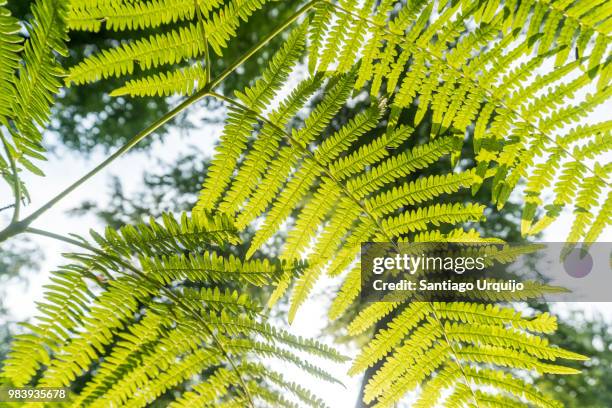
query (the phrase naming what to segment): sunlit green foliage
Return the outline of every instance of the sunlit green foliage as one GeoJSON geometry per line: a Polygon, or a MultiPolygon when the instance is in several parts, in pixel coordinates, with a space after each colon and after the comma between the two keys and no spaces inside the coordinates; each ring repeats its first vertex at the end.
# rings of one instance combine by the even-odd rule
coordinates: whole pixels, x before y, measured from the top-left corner
{"type": "MultiPolygon", "coordinates": [[[[316,343],[295,339],[260,320],[259,309],[244,298],[222,290],[194,291],[175,282],[218,282],[235,275],[242,284],[274,285],[269,307],[291,290],[288,320],[292,321],[323,273],[345,278],[330,308],[330,318],[340,317],[359,296],[359,250],[363,241],[410,242],[414,241],[487,242],[469,225],[484,219],[486,203],[461,201],[455,193],[465,189],[476,193],[484,183],[492,183],[492,200],[500,212],[522,178],[526,182],[522,229],[525,235],[541,232],[568,205],[576,212],[569,239],[593,241],[610,222],[610,164],[600,160],[610,149],[610,122],[580,125],[584,117],[610,98],[610,6],[604,1],[396,1],[316,0],[305,4],[270,35],[275,36],[294,25],[255,83],[230,97],[218,85],[252,53],[248,52],[226,71],[214,72],[213,59],[222,57],[238,26],[267,4],[262,0],[160,0],[146,1],[74,0],[70,5],[66,24],[73,30],[141,31],[142,36],[92,54],[68,70],[66,84],[73,86],[112,77],[126,81],[113,95],[188,95],[172,114],[202,98],[211,97],[228,104],[228,118],[192,218],[138,226],[94,236],[99,246],[58,273],[61,289],[51,288],[50,304],[40,305],[46,317],[18,340],[5,371],[14,384],[27,384],[45,364],[40,385],[66,385],[110,351],[76,403],[143,405],[194,374],[208,371],[207,380],[176,401],[186,406],[214,395],[235,399],[236,404],[253,404],[254,397],[272,406],[288,403],[275,387],[281,387],[316,406],[320,401],[249,359],[252,354],[282,358],[326,379],[333,379],[275,343],[339,360],[338,354],[316,343]],[[245,260],[217,256],[209,247],[234,242],[236,232],[256,226],[245,260]],[[287,234],[277,262],[251,260],[271,238],[287,234]],[[337,123],[339,110],[363,100],[368,106],[343,123],[337,123]],[[462,165],[462,149],[468,138],[474,148],[475,166],[462,165]],[[417,139],[414,131],[426,117],[431,123],[426,140],[417,139]],[[99,295],[82,282],[87,277],[105,290],[99,295]],[[309,103],[312,109],[303,121],[295,120],[309,103]],[[67,304],[72,318],[61,319],[58,313],[67,304]],[[303,57],[307,57],[309,73],[299,75],[303,57]],[[541,211],[546,193],[552,191],[552,201],[541,211]],[[120,332],[122,341],[105,350],[120,332]],[[228,395],[228,383],[241,383],[228,395]],[[407,124],[404,112],[415,111],[407,124]]],[[[393,315],[354,361],[352,374],[376,365],[376,372],[365,389],[364,402],[390,407],[414,389],[420,389],[418,406],[433,406],[442,399],[446,406],[515,406],[528,402],[541,408],[559,405],[515,373],[519,370],[537,373],[574,374],[579,371],[553,362],[558,359],[584,360],[584,356],[549,345],[544,335],[555,331],[556,319],[546,314],[525,317],[505,307],[465,303],[398,303],[376,304],[362,311],[348,330],[355,335],[393,315]]],[[[551,288],[535,285],[515,298],[489,298],[488,302],[534,299],[551,288]]],[[[8,21],[4,44],[9,53],[16,52],[13,20],[8,21]]],[[[7,59],[8,69],[17,69],[17,57],[7,59]]],[[[60,50],[59,39],[41,50],[60,50]]]]}
{"type": "Polygon", "coordinates": [[[261,363],[274,359],[287,362],[324,381],[336,381],[331,376],[298,354],[302,353],[338,362],[346,360],[331,348],[312,340],[299,338],[269,324],[260,306],[246,295],[223,288],[223,282],[236,282],[245,286],[270,284],[287,269],[300,269],[300,265],[266,260],[244,261],[216,254],[225,246],[237,243],[237,232],[228,217],[200,214],[189,217],[185,214],[178,220],[167,213],[162,222],[127,226],[118,231],[109,228],[104,235],[92,233],[96,246],[79,241],[89,251],[67,255],[71,262],[53,274],[35,323],[25,325],[34,332],[17,336],[3,373],[13,385],[34,384],[49,387],[68,386],[94,366],[93,375],[84,388],[71,402],[71,406],[145,406],[177,385],[186,384],[193,388],[175,401],[174,406],[190,406],[200,400],[217,406],[224,403],[250,407],[261,402],[271,405],[287,405],[296,398],[306,406],[326,406],[316,396],[261,363]],[[226,387],[215,381],[217,377],[226,378],[226,387]],[[201,379],[193,377],[202,371],[209,374],[201,379]],[[192,284],[206,284],[202,289],[193,289],[192,284]]]}
{"type": "Polygon", "coordinates": [[[26,27],[28,37],[24,40],[20,34],[21,26],[5,7],[7,1],[0,2],[0,137],[7,156],[0,156],[0,171],[3,177],[13,188],[20,199],[27,197],[21,185],[19,173],[23,168],[38,174],[42,174],[39,168],[32,160],[41,160],[45,159],[40,128],[47,125],[54,96],[59,92],[64,71],[57,61],[57,54],[67,54],[65,42],[66,38],[64,19],[66,12],[65,2],[57,0],[38,1],[31,10],[33,16],[26,27]]]}

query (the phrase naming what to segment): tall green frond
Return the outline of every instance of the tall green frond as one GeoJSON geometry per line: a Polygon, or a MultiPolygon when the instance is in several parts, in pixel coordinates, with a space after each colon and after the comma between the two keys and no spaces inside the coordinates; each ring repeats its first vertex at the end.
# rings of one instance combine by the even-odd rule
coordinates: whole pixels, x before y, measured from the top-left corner
{"type": "Polygon", "coordinates": [[[95,81],[113,76],[119,77],[133,73],[137,67],[144,70],[159,66],[173,64],[199,56],[204,54],[205,41],[201,30],[196,23],[161,34],[154,34],[149,37],[126,43],[109,50],[104,50],[98,54],[94,54],[70,69],[67,79],[68,83],[82,84],[95,81]]]}
{"type": "MultiPolygon", "coordinates": [[[[16,164],[17,171],[24,168],[38,175],[43,174],[33,160],[45,160],[41,131],[48,123],[54,98],[59,92],[64,71],[58,61],[58,57],[67,55],[67,49],[65,44],[67,40],[65,23],[66,7],[64,2],[52,0],[34,2],[31,9],[32,18],[22,27],[27,37],[24,42],[19,35],[22,28],[5,7],[6,2],[0,3],[0,106],[0,130],[5,141],[6,152],[16,164]]],[[[13,184],[17,174],[8,175],[8,157],[3,157],[0,161],[0,168],[5,179],[13,184]]]]}
{"type": "Polygon", "coordinates": [[[235,168],[240,155],[245,148],[249,137],[257,121],[256,114],[261,112],[283,84],[293,66],[302,53],[304,46],[305,24],[298,29],[294,30],[279,52],[274,57],[260,79],[251,87],[246,89],[242,92],[236,91],[236,96],[244,103],[248,110],[237,110],[230,114],[227,125],[221,139],[221,143],[217,154],[213,160],[209,171],[211,175],[206,181],[195,209],[212,209],[226,187],[235,168]]]}

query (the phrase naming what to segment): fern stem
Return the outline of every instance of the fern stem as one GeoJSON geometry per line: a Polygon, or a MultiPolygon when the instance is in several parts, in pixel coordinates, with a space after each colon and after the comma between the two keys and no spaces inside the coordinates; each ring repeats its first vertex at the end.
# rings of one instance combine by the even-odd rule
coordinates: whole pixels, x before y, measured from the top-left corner
{"type": "Polygon", "coordinates": [[[209,83],[211,80],[211,62],[208,37],[206,29],[204,25],[204,20],[198,0],[194,0],[196,13],[197,13],[198,24],[200,24],[205,44],[204,43],[205,65],[206,79],[206,83],[209,83]]]}
{"type": "MultiPolygon", "coordinates": [[[[425,48],[421,46],[416,41],[410,45],[417,48],[421,52],[446,65],[464,78],[470,81],[475,86],[482,90],[493,102],[522,118],[527,126],[529,126],[536,132],[535,137],[540,136],[548,140],[564,151],[567,155],[575,160],[581,166],[607,186],[611,186],[609,182],[605,180],[591,168],[583,163],[569,150],[554,138],[548,135],[530,120],[525,119],[522,113],[513,108],[509,107],[500,97],[496,97],[491,90],[486,87],[481,85],[479,81],[466,73],[463,69],[451,65],[447,60],[436,55],[430,52],[425,48]]],[[[321,0],[329,4],[340,12],[351,16],[373,26],[377,27],[389,35],[402,39],[404,36],[392,31],[388,29],[386,24],[381,24],[359,14],[345,8],[337,4],[330,0],[321,0]]]]}
{"type": "Polygon", "coordinates": [[[479,407],[478,399],[475,390],[470,385],[470,383],[463,367],[460,362],[456,351],[454,346],[448,337],[446,330],[443,324],[441,318],[437,315],[434,305],[430,304],[434,320],[439,324],[441,331],[442,335],[449,346],[452,353],[455,358],[456,363],[463,378],[465,384],[470,391],[476,407],[479,407]]]}
{"type": "Polygon", "coordinates": [[[73,245],[92,251],[96,249],[88,245],[84,242],[78,241],[72,238],[63,236],[55,233],[31,227],[27,227],[24,232],[47,237],[73,245]]]}
{"type": "Polygon", "coordinates": [[[5,229],[0,232],[0,243],[12,236],[25,231],[31,223],[76,189],[132,148],[145,138],[178,115],[192,104],[209,94],[206,87],[185,100],[169,112],[164,115],[135,136],[124,145],[89,172],[58,194],[31,214],[22,220],[13,222],[5,229]]]}
{"type": "Polygon", "coordinates": [[[302,15],[307,12],[318,3],[325,0],[312,0],[298,10],[274,30],[263,38],[259,43],[254,46],[228,67],[214,79],[212,81],[209,85],[208,89],[211,90],[215,88],[229,75],[233,72],[241,65],[256,53],[274,38],[282,32],[293,23],[302,15]]]}
{"type": "Polygon", "coordinates": [[[84,242],[48,231],[35,228],[25,227],[24,232],[38,235],[50,238],[80,247],[112,261],[118,263],[135,274],[140,278],[147,281],[156,287],[185,312],[192,316],[201,323],[211,337],[221,353],[227,360],[235,372],[246,397],[249,402],[250,408],[255,408],[254,399],[249,390],[236,364],[230,356],[230,354],[226,349],[223,344],[215,334],[213,329],[209,325],[202,317],[198,311],[193,309],[171,290],[164,285],[160,285],[158,281],[151,279],[150,276],[144,273],[119,257],[107,254],[107,253],[84,242]]]}
{"type": "Polygon", "coordinates": [[[13,224],[17,222],[19,218],[21,202],[21,186],[20,181],[18,175],[18,170],[14,159],[11,154],[8,142],[5,137],[2,131],[0,129],[0,138],[4,147],[13,175],[14,180],[13,183],[13,191],[15,199],[14,201],[12,218],[10,223],[13,224]]]}

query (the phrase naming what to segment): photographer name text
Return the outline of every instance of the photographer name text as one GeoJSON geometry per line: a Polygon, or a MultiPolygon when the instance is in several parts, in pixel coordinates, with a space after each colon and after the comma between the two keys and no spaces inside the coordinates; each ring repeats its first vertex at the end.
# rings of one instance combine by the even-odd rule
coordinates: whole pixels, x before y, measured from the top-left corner
{"type": "Polygon", "coordinates": [[[402,291],[425,292],[457,292],[461,293],[477,291],[488,292],[506,292],[513,293],[517,291],[521,291],[525,289],[524,283],[513,280],[504,281],[485,279],[478,279],[473,282],[457,282],[452,280],[438,281],[433,282],[426,279],[422,279],[417,281],[403,279],[393,282],[386,282],[381,279],[372,281],[372,288],[377,291],[402,291]]]}

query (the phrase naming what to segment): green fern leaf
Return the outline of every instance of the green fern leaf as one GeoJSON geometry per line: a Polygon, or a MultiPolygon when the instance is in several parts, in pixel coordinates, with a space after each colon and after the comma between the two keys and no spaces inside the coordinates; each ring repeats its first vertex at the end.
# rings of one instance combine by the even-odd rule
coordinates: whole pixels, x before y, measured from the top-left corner
{"type": "Polygon", "coordinates": [[[128,81],[123,87],[118,88],[111,92],[110,96],[119,96],[123,95],[138,96],[153,96],[190,95],[196,91],[202,89],[206,84],[206,73],[205,69],[198,65],[185,69],[181,69],[165,73],[154,74],[145,78],[128,81]]]}
{"type": "Polygon", "coordinates": [[[209,171],[211,175],[207,180],[200,196],[196,209],[211,210],[222,194],[235,167],[239,156],[245,148],[248,137],[257,121],[255,115],[265,109],[266,104],[274,95],[282,85],[289,72],[303,51],[306,26],[302,26],[294,31],[281,49],[274,57],[260,79],[250,88],[243,92],[236,92],[236,96],[252,111],[240,110],[231,115],[224,133],[221,137],[219,152],[213,161],[209,171]]]}
{"type": "Polygon", "coordinates": [[[134,73],[136,66],[144,70],[164,65],[172,64],[203,55],[205,47],[205,41],[203,37],[201,28],[196,24],[190,24],[184,27],[161,34],[156,34],[146,38],[123,44],[117,47],[88,57],[77,65],[71,68],[66,79],[67,83],[83,84],[97,81],[103,78],[118,77],[134,73]]]}
{"type": "Polygon", "coordinates": [[[39,306],[43,314],[29,328],[31,332],[18,337],[2,374],[14,384],[34,384],[45,387],[71,385],[85,370],[98,366],[83,390],[74,396],[73,406],[99,407],[113,405],[143,407],[180,384],[188,383],[197,375],[210,372],[210,381],[195,387],[178,401],[176,406],[208,396],[211,404],[234,400],[250,404],[263,400],[294,404],[280,392],[285,389],[308,406],[324,407],[321,400],[305,389],[268,370],[259,360],[277,358],[325,380],[336,382],[334,377],[296,354],[301,353],[342,363],[347,358],[320,342],[295,336],[266,322],[259,304],[244,294],[214,286],[195,289],[193,284],[202,286],[219,279],[227,282],[232,274],[250,281],[249,274],[262,272],[266,275],[279,275],[281,265],[259,260],[244,263],[236,259],[200,253],[202,246],[224,245],[235,240],[234,229],[225,216],[214,217],[201,213],[191,218],[184,216],[180,224],[169,214],[162,221],[125,227],[119,232],[106,232],[105,237],[93,234],[100,246],[94,247],[83,241],[88,253],[68,255],[74,262],[54,275],[44,303],[39,306]],[[134,252],[139,254],[139,264],[133,257],[134,252]]]}
{"type": "MultiPolygon", "coordinates": [[[[54,97],[59,93],[64,72],[58,61],[58,56],[67,56],[65,25],[66,8],[63,3],[53,0],[35,2],[31,8],[32,18],[25,27],[28,37],[23,43],[17,35],[18,28],[16,20],[12,18],[6,8],[2,7],[5,3],[0,4],[0,56],[3,60],[0,64],[0,89],[3,93],[0,97],[0,121],[7,134],[2,136],[7,153],[16,164],[18,168],[23,167],[38,175],[42,175],[41,171],[31,160],[45,160],[41,130],[49,121],[54,97]]],[[[7,167],[4,157],[0,166],[4,171],[7,167]]],[[[16,182],[6,175],[7,180],[16,182]]],[[[12,178],[19,176],[13,173],[12,178]]]]}

